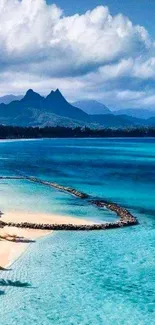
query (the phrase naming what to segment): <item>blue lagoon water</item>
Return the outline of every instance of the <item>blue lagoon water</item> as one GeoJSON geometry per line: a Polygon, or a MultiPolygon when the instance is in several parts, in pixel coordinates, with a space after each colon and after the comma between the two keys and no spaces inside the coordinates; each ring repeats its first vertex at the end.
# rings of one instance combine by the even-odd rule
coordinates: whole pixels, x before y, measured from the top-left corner
{"type": "MultiPolygon", "coordinates": [[[[11,286],[0,286],[0,324],[6,325],[61,324],[65,325],[74,324],[87,325],[91,324],[118,325],[153,325],[155,317],[155,160],[155,139],[52,139],[48,140],[14,141],[0,141],[0,175],[32,175],[73,187],[86,192],[94,196],[112,200],[126,207],[138,218],[140,225],[130,228],[96,232],[56,232],[52,235],[42,238],[30,246],[25,254],[13,264],[10,271],[0,273],[1,279],[16,281],[27,283],[29,287],[11,286]]],[[[9,210],[20,210],[68,215],[95,221],[113,220],[115,216],[107,212],[103,212],[90,206],[86,202],[44,186],[34,184],[26,181],[2,180],[0,184],[0,208],[4,213],[9,210]]]]}

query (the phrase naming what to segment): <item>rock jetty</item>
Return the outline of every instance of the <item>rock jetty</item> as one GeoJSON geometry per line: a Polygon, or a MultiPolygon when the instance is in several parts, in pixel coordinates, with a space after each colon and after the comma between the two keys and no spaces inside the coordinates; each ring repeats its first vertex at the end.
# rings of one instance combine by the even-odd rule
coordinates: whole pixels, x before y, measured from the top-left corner
{"type": "Polygon", "coordinates": [[[44,185],[51,187],[52,187],[61,191],[66,192],[82,199],[86,199],[89,198],[89,195],[83,192],[81,192],[73,188],[64,186],[54,182],[45,181],[35,177],[31,176],[0,176],[0,179],[13,180],[11,179],[20,180],[24,180],[24,179],[32,182],[44,185]]]}
{"type": "Polygon", "coordinates": [[[89,197],[89,195],[83,192],[81,192],[73,188],[64,186],[62,185],[60,185],[54,182],[53,184],[53,182],[45,181],[39,179],[35,177],[30,176],[26,176],[25,179],[29,180],[29,181],[45,185],[51,187],[55,188],[61,191],[66,192],[82,199],[90,198],[89,197]]]}
{"type": "Polygon", "coordinates": [[[129,224],[127,225],[134,224],[138,224],[138,222],[137,220],[127,209],[120,206],[118,204],[105,201],[101,200],[91,200],[90,203],[100,208],[106,208],[116,213],[119,218],[120,218],[120,222],[124,224],[125,223],[129,224]]]}
{"type": "Polygon", "coordinates": [[[87,231],[100,230],[104,230],[118,228],[136,225],[138,223],[133,220],[133,221],[120,222],[120,221],[111,223],[97,224],[76,225],[74,224],[47,224],[27,223],[28,222],[20,223],[13,223],[11,222],[9,223],[4,224],[9,227],[13,227],[29,229],[49,230],[53,230],[72,231],[87,231]]]}
{"type": "Polygon", "coordinates": [[[0,179],[3,180],[16,180],[25,179],[25,177],[23,176],[0,176],[0,179]]]}
{"type": "Polygon", "coordinates": [[[4,228],[2,227],[6,226],[6,223],[2,221],[0,221],[0,228],[4,228]]]}
{"type": "Polygon", "coordinates": [[[66,224],[48,224],[26,223],[28,222],[20,223],[13,223],[11,222],[7,223],[0,221],[0,227],[9,226],[9,227],[28,228],[32,229],[53,230],[70,230],[75,231],[79,230],[83,231],[98,230],[103,230],[117,228],[138,225],[138,220],[125,208],[120,206],[116,203],[110,202],[103,200],[98,200],[94,199],[87,194],[83,192],[78,191],[73,188],[60,185],[52,182],[41,180],[35,177],[31,176],[14,176],[16,177],[10,176],[1,176],[0,179],[25,179],[29,181],[37,183],[55,188],[61,191],[63,191],[76,196],[77,197],[83,199],[89,199],[87,203],[94,205],[99,208],[106,208],[109,210],[114,212],[119,218],[119,220],[114,222],[108,222],[101,224],[88,224],[84,225],[66,224]]]}

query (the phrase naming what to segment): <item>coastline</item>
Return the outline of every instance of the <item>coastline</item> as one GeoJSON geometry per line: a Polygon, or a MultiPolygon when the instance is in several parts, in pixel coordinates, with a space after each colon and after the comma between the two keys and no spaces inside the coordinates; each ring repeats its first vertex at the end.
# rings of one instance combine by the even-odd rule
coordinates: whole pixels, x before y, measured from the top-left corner
{"type": "MultiPolygon", "coordinates": [[[[27,249],[31,244],[35,244],[35,241],[42,237],[47,235],[53,232],[48,230],[30,229],[25,229],[14,227],[9,227],[5,226],[4,228],[0,228],[0,234],[1,238],[0,243],[0,266],[1,270],[6,269],[12,265],[27,249]]],[[[82,219],[75,218],[67,216],[63,216],[51,214],[27,213],[23,211],[16,211],[12,212],[8,212],[1,217],[1,221],[8,222],[30,222],[33,220],[34,222],[39,224],[41,222],[45,223],[47,222],[60,224],[64,224],[73,223],[77,225],[83,224],[93,224],[90,221],[82,219]]]]}
{"type": "Polygon", "coordinates": [[[5,269],[11,266],[27,249],[31,244],[35,244],[35,241],[39,239],[40,237],[45,236],[53,232],[45,231],[39,231],[35,230],[31,231],[21,231],[24,229],[18,229],[14,227],[10,227],[8,230],[8,227],[4,227],[0,232],[0,236],[6,235],[7,234],[8,235],[7,239],[2,239],[0,242],[0,267],[5,269]],[[21,238],[21,242],[20,243],[19,239],[15,240],[15,241],[10,238],[15,235],[19,238],[21,238]],[[23,242],[22,243],[23,236],[27,240],[23,242]]]}

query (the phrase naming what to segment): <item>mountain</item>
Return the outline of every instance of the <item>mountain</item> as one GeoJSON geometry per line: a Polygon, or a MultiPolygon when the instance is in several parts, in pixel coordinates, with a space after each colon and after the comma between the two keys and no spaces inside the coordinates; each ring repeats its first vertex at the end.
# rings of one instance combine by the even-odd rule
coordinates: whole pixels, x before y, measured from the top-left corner
{"type": "Polygon", "coordinates": [[[147,126],[147,121],[146,121],[142,119],[135,118],[125,115],[120,115],[116,116],[112,114],[107,114],[103,115],[91,115],[91,121],[95,122],[96,123],[105,127],[121,128],[126,127],[132,127],[147,126]]]}
{"type": "Polygon", "coordinates": [[[147,122],[149,125],[150,126],[155,126],[155,117],[152,117],[148,119],[147,122]]]}
{"type": "Polygon", "coordinates": [[[64,97],[58,89],[55,91],[51,91],[48,96],[44,97],[30,89],[29,89],[21,100],[15,100],[8,104],[0,103],[0,124],[6,125],[21,126],[56,126],[77,127],[81,127],[86,126],[92,128],[106,128],[110,127],[115,128],[136,127],[143,126],[155,126],[155,118],[151,118],[147,119],[138,118],[126,115],[127,114],[116,115],[112,114],[108,109],[108,114],[99,114],[88,114],[81,109],[74,106],[69,103],[64,97]]]}
{"type": "Polygon", "coordinates": [[[11,103],[11,102],[16,100],[20,100],[24,97],[21,95],[17,96],[10,94],[12,95],[6,95],[2,97],[0,97],[0,105],[2,103],[7,104],[11,103]]]}
{"type": "Polygon", "coordinates": [[[0,124],[13,125],[19,125],[23,126],[32,125],[49,125],[53,126],[58,125],[74,127],[77,126],[89,125],[89,117],[86,113],[67,102],[58,89],[56,91],[52,91],[47,97],[44,97],[35,92],[30,88],[26,93],[24,97],[19,101],[14,101],[7,105],[5,104],[0,104],[0,124]]]}
{"type": "Polygon", "coordinates": [[[149,119],[150,117],[155,116],[155,110],[153,111],[154,110],[143,109],[129,108],[127,109],[123,109],[115,111],[112,111],[113,114],[118,115],[123,114],[134,117],[139,118],[145,119],[149,119]]]}
{"type": "Polygon", "coordinates": [[[43,104],[45,98],[43,97],[39,94],[35,92],[31,89],[29,89],[19,103],[20,107],[22,105],[23,107],[32,108],[40,108],[44,105],[43,104]]]}
{"type": "Polygon", "coordinates": [[[53,90],[45,99],[44,104],[44,108],[49,111],[49,110],[53,112],[54,114],[58,114],[58,115],[67,117],[79,120],[87,121],[88,119],[88,114],[87,114],[82,110],[72,105],[66,100],[58,89],[54,92],[53,90]]]}
{"type": "Polygon", "coordinates": [[[96,115],[101,114],[110,114],[111,112],[105,105],[95,100],[80,100],[82,101],[77,101],[73,103],[73,105],[81,109],[88,114],[98,114],[96,115]]]}

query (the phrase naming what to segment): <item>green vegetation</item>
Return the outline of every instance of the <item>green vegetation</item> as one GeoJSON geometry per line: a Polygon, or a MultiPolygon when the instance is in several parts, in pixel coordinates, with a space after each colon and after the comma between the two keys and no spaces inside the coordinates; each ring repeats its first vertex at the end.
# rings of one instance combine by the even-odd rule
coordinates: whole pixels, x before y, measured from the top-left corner
{"type": "Polygon", "coordinates": [[[155,127],[153,128],[135,128],[115,129],[110,128],[100,129],[91,129],[86,127],[82,128],[79,127],[75,128],[59,127],[61,126],[53,127],[46,127],[42,128],[36,127],[23,127],[9,126],[5,126],[1,125],[0,128],[0,139],[9,139],[44,138],[51,138],[55,137],[60,138],[70,138],[75,137],[79,138],[88,137],[124,137],[155,137],[155,127]]]}

